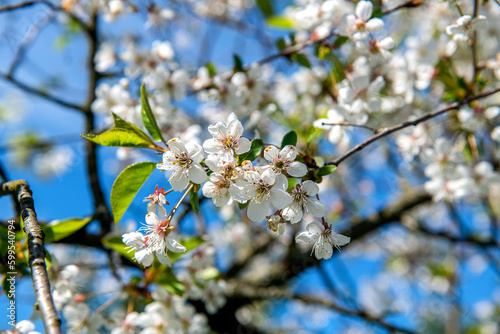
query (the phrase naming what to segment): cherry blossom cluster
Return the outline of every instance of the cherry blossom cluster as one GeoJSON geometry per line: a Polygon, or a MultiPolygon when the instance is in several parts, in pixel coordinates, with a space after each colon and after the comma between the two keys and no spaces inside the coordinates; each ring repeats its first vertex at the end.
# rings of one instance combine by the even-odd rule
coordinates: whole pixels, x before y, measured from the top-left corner
{"type": "MultiPolygon", "coordinates": [[[[216,207],[231,205],[235,202],[246,205],[248,218],[257,223],[267,218],[267,227],[278,235],[283,235],[286,222],[293,224],[300,222],[306,212],[319,219],[326,215],[326,207],[318,198],[319,187],[315,182],[308,180],[299,183],[288,193],[289,178],[303,178],[309,171],[305,164],[296,160],[298,152],[295,146],[287,145],[281,149],[270,145],[262,151],[265,163],[255,165],[249,160],[243,160],[239,157],[251,150],[251,141],[243,136],[244,128],[233,112],[225,122],[219,121],[209,126],[208,131],[213,136],[201,145],[194,143],[184,143],[178,137],[167,141],[168,148],[163,155],[163,161],[157,164],[157,168],[167,172],[168,179],[173,191],[181,192],[185,191],[183,198],[195,185],[203,184],[202,192],[205,197],[211,198],[216,207]]],[[[123,235],[123,242],[135,252],[135,259],[145,266],[150,266],[154,259],[154,253],[162,265],[172,265],[166,252],[182,253],[187,249],[174,239],[172,220],[175,209],[167,215],[165,208],[167,191],[157,186],[154,193],[145,198],[148,203],[148,213],[145,218],[146,224],[137,231],[123,235]]],[[[297,236],[297,242],[314,243],[313,251],[318,259],[332,257],[333,249],[348,243],[350,238],[334,233],[323,218],[323,224],[317,222],[309,224],[308,231],[297,236]]]]}

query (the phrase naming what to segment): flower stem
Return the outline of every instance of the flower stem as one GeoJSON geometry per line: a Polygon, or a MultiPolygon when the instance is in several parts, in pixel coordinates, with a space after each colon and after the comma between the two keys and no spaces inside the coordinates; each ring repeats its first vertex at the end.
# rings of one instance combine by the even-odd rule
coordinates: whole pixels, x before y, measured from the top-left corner
{"type": "Polygon", "coordinates": [[[181,204],[187,195],[191,190],[194,186],[194,184],[191,184],[179,200],[175,205],[170,213],[168,214],[166,219],[170,221],[181,204]]]}

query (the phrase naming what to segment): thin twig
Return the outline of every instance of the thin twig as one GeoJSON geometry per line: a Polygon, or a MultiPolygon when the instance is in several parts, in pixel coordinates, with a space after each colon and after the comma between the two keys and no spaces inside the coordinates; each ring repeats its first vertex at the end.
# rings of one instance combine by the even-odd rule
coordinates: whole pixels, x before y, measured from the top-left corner
{"type": "Polygon", "coordinates": [[[435,111],[427,114],[421,117],[415,119],[411,121],[406,121],[402,123],[382,130],[378,133],[352,148],[333,161],[326,163],[326,165],[332,165],[337,166],[346,159],[358,152],[362,150],[369,145],[390,134],[411,126],[414,126],[418,124],[450,111],[455,110],[464,105],[476,100],[484,98],[494,94],[500,91],[500,88],[495,88],[497,89],[490,90],[482,94],[469,98],[463,100],[463,101],[455,103],[449,106],[435,111]]]}
{"type": "Polygon", "coordinates": [[[420,6],[423,2],[422,0],[410,0],[395,7],[387,10],[383,11],[382,15],[387,15],[397,11],[404,8],[411,8],[420,6]]]}
{"type": "Polygon", "coordinates": [[[179,207],[180,206],[187,195],[191,190],[194,186],[194,184],[191,184],[186,190],[182,196],[179,200],[175,205],[172,210],[168,215],[166,218],[167,220],[171,220],[179,207]]]}
{"type": "Polygon", "coordinates": [[[381,130],[365,125],[358,124],[344,123],[332,123],[322,122],[321,125],[326,126],[337,126],[354,127],[358,127],[367,129],[375,133],[377,133],[381,130]]]}
{"type": "MultiPolygon", "coordinates": [[[[16,194],[12,192],[11,196],[13,204],[14,211],[17,217],[19,217],[21,214],[21,208],[19,203],[17,200],[16,194]]],[[[8,182],[9,180],[9,178],[5,169],[0,160],[0,177],[3,183],[4,182],[8,182]]]]}
{"type": "Polygon", "coordinates": [[[9,82],[15,86],[21,89],[25,92],[40,97],[64,107],[81,112],[84,112],[83,107],[63,100],[51,95],[44,91],[31,87],[20,81],[16,79],[5,74],[0,73],[0,78],[1,78],[9,82]]]}
{"type": "Polygon", "coordinates": [[[25,54],[28,49],[33,43],[36,39],[42,29],[46,27],[56,16],[55,12],[51,12],[41,17],[38,21],[31,25],[23,40],[17,50],[14,56],[8,71],[6,75],[8,77],[13,77],[15,72],[22,61],[25,54]],[[47,21],[40,27],[37,26],[42,22],[47,21]]]}
{"type": "Polygon", "coordinates": [[[28,7],[33,5],[37,3],[39,1],[26,1],[28,2],[24,2],[12,5],[7,5],[3,7],[0,7],[0,13],[3,12],[10,11],[14,10],[28,7]]]}
{"type": "MultiPolygon", "coordinates": [[[[477,47],[477,36],[478,38],[477,30],[474,29],[472,33],[472,37],[469,42],[471,48],[472,60],[472,66],[473,70],[472,77],[472,83],[475,83],[477,78],[478,70],[477,47]]],[[[479,6],[479,0],[474,0],[473,19],[477,18],[478,14],[479,6]]]]}

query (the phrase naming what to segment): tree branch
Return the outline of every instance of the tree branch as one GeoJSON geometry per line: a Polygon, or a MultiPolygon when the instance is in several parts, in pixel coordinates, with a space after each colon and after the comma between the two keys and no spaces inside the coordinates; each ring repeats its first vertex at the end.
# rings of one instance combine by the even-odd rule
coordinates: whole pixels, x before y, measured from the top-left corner
{"type": "Polygon", "coordinates": [[[369,145],[388,135],[403,129],[407,127],[414,126],[418,124],[450,111],[457,109],[463,105],[467,104],[473,101],[487,97],[496,93],[500,92],[500,88],[495,88],[497,89],[490,90],[482,94],[477,95],[463,100],[463,101],[455,103],[449,106],[435,111],[427,114],[416,119],[411,121],[406,121],[400,124],[387,128],[381,130],[376,134],[359,144],[355,146],[342,155],[336,159],[332,161],[325,164],[326,165],[332,165],[337,166],[346,159],[358,152],[362,150],[369,145]]]}
{"type": "MultiPolygon", "coordinates": [[[[112,217],[106,203],[104,195],[100,185],[97,156],[97,145],[91,141],[86,140],[86,151],[87,169],[89,176],[89,180],[96,210],[94,215],[101,223],[101,227],[100,236],[102,236],[111,230],[112,217]]],[[[89,73],[89,80],[87,88],[86,104],[82,108],[85,114],[85,133],[92,133],[95,129],[95,123],[94,114],[92,113],[91,106],[96,97],[95,92],[99,76],[95,68],[95,55],[98,49],[98,22],[97,15],[95,13],[91,19],[91,23],[89,27],[88,39],[89,47],[87,62],[89,73]]]]}
{"type": "Polygon", "coordinates": [[[277,288],[256,287],[240,282],[229,282],[228,294],[232,296],[248,298],[253,301],[258,300],[273,302],[280,299],[291,300],[297,300],[309,304],[314,304],[328,308],[344,315],[360,318],[365,321],[373,323],[390,331],[411,334],[417,333],[414,331],[392,325],[386,322],[381,318],[375,317],[362,310],[351,310],[338,305],[332,301],[313,296],[299,295],[289,291],[277,288]]]}
{"type": "Polygon", "coordinates": [[[21,214],[23,221],[23,229],[28,238],[28,242],[29,264],[36,297],[41,312],[46,333],[51,334],[61,334],[60,326],[61,322],[57,315],[50,291],[50,285],[47,272],[45,260],[44,238],[44,234],[38,223],[31,191],[27,182],[23,180],[17,180],[8,182],[2,183],[0,189],[0,196],[7,194],[17,194],[21,209],[21,214]]]}

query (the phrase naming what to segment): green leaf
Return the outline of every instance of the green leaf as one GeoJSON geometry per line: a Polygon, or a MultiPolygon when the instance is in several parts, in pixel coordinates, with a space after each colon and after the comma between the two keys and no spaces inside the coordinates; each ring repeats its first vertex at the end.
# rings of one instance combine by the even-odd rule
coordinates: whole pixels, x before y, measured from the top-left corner
{"type": "Polygon", "coordinates": [[[325,60],[327,57],[331,55],[331,49],[328,47],[317,44],[315,48],[315,53],[316,57],[321,60],[325,60]]]}
{"type": "Polygon", "coordinates": [[[313,128],[313,130],[309,136],[307,140],[307,149],[309,149],[311,143],[318,137],[319,133],[321,133],[321,130],[317,128],[313,128]]]}
{"type": "Polygon", "coordinates": [[[260,139],[254,139],[251,144],[251,147],[249,151],[239,156],[238,157],[238,163],[240,163],[244,161],[244,160],[248,160],[252,161],[256,159],[261,153],[263,149],[263,141],[260,139]]]}
{"type": "Polygon", "coordinates": [[[298,63],[302,66],[307,68],[311,68],[311,64],[307,57],[303,54],[299,53],[292,55],[292,59],[298,63]]]}
{"type": "Polygon", "coordinates": [[[332,70],[333,75],[334,75],[336,81],[338,82],[342,81],[345,77],[345,72],[344,67],[341,62],[336,55],[332,53],[329,58],[332,70]]]}
{"type": "Polygon", "coordinates": [[[334,172],[337,168],[336,166],[332,165],[328,165],[321,167],[317,172],[317,176],[321,176],[320,177],[328,175],[334,172]]]}
{"type": "Polygon", "coordinates": [[[138,162],[140,163],[133,164],[129,166],[118,175],[112,187],[111,196],[111,207],[115,223],[118,223],[143,184],[156,167],[156,163],[152,162],[138,162]]]}
{"type": "Polygon", "coordinates": [[[234,72],[241,71],[243,70],[243,63],[241,59],[237,54],[233,54],[234,68],[234,72]]]}
{"type": "Polygon", "coordinates": [[[279,38],[276,42],[276,45],[279,50],[282,51],[287,47],[285,40],[283,38],[279,38]]]}
{"type": "Polygon", "coordinates": [[[201,277],[205,280],[210,280],[219,278],[221,275],[221,273],[214,267],[210,267],[205,269],[201,272],[201,277]]]}
{"type": "Polygon", "coordinates": [[[349,38],[345,36],[341,36],[337,37],[334,43],[334,45],[336,48],[340,48],[343,45],[349,41],[349,38]]]}
{"type": "Polygon", "coordinates": [[[242,210],[244,209],[249,205],[250,201],[246,201],[248,202],[242,203],[238,202],[239,209],[242,210]]]}
{"type": "Polygon", "coordinates": [[[155,141],[164,141],[161,131],[157,124],[156,120],[154,116],[149,103],[145,86],[145,84],[143,83],[140,90],[141,102],[141,109],[142,119],[146,128],[151,135],[155,141]]]}
{"type": "Polygon", "coordinates": [[[281,144],[281,148],[283,148],[288,145],[291,145],[296,146],[297,142],[297,135],[295,131],[289,131],[284,137],[281,144]]]}
{"type": "Polygon", "coordinates": [[[373,9],[372,18],[382,18],[383,16],[383,12],[382,8],[378,7],[377,7],[373,9]]]}
{"type": "Polygon", "coordinates": [[[185,285],[180,281],[179,281],[173,273],[171,268],[165,268],[159,276],[158,275],[157,283],[162,286],[168,291],[173,294],[180,296],[184,294],[185,289],[185,285]]]}
{"type": "Polygon", "coordinates": [[[115,124],[114,127],[99,135],[87,134],[82,134],[81,136],[103,146],[124,147],[151,148],[154,149],[158,146],[152,142],[150,137],[135,125],[125,121],[112,112],[115,124]]]}
{"type": "Polygon", "coordinates": [[[46,248],[45,251],[45,258],[47,272],[48,270],[49,272],[52,266],[53,261],[52,257],[50,253],[46,248]]]}
{"type": "Polygon", "coordinates": [[[194,187],[190,192],[190,202],[193,210],[197,215],[199,212],[199,200],[198,191],[194,190],[196,189],[194,187]]]}
{"type": "Polygon", "coordinates": [[[114,128],[129,131],[134,133],[138,136],[142,138],[147,141],[151,141],[150,137],[145,133],[138,127],[132,123],[126,121],[117,115],[113,113],[112,114],[114,122],[114,128]]]}
{"type": "Polygon", "coordinates": [[[107,237],[106,237],[101,240],[103,244],[104,245],[109,248],[117,252],[130,261],[133,262],[137,263],[137,262],[134,257],[135,253],[128,248],[123,242],[122,237],[118,236],[109,236],[107,237]]]}
{"type": "Polygon", "coordinates": [[[132,132],[120,129],[111,129],[99,135],[86,134],[82,134],[81,136],[96,143],[100,145],[114,147],[125,147],[148,148],[153,148],[151,141],[146,141],[132,132]]]}
{"type": "Polygon", "coordinates": [[[217,73],[215,65],[212,63],[210,62],[205,65],[205,67],[206,67],[208,71],[210,76],[212,77],[216,75],[217,73]]]}
{"type": "Polygon", "coordinates": [[[268,17],[272,15],[274,11],[272,5],[271,0],[257,0],[256,2],[258,7],[265,17],[268,17]]]}
{"type": "Polygon", "coordinates": [[[93,219],[89,217],[81,219],[82,218],[72,218],[65,220],[55,220],[48,224],[40,225],[45,235],[45,242],[48,243],[57,241],[62,239],[74,233],[82,228],[89,223],[93,219]]]}
{"type": "Polygon", "coordinates": [[[294,25],[293,21],[286,17],[278,16],[270,16],[272,17],[268,17],[266,21],[269,26],[273,28],[286,29],[291,29],[295,26],[294,25]]]}

